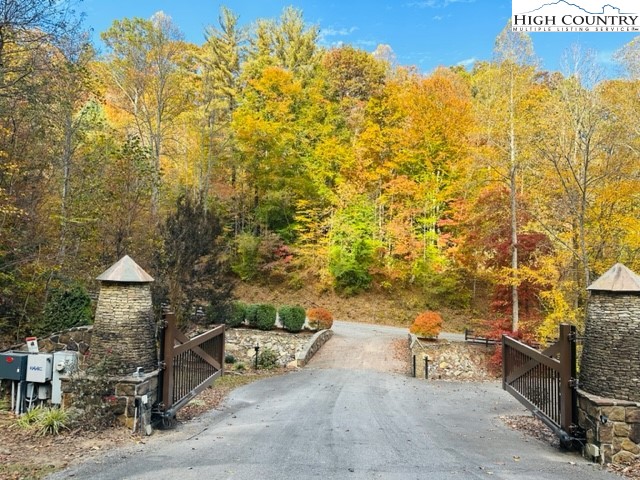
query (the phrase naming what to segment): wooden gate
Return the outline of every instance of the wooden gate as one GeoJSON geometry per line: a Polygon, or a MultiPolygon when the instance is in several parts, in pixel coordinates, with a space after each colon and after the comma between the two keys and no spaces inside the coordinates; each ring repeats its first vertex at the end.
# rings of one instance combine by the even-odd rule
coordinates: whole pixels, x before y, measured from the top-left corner
{"type": "Polygon", "coordinates": [[[560,324],[560,340],[542,352],[506,336],[502,336],[503,360],[503,389],[511,394],[558,435],[563,446],[570,448],[578,434],[577,420],[576,367],[576,327],[568,324],[560,324]]]}
{"type": "Polygon", "coordinates": [[[190,339],[177,329],[176,324],[175,314],[167,312],[164,316],[163,328],[160,337],[161,360],[160,365],[163,370],[159,383],[160,412],[165,423],[170,422],[178,410],[211,384],[214,379],[222,375],[224,370],[225,325],[220,325],[202,334],[190,339]]]}

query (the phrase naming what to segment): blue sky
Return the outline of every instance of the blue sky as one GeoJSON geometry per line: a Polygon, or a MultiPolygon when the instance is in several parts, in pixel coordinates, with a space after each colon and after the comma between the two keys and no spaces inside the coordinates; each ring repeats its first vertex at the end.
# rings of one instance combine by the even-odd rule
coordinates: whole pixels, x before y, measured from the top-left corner
{"type": "MultiPolygon", "coordinates": [[[[86,26],[94,29],[94,41],[99,42],[99,33],[107,28],[116,19],[135,16],[147,18],[160,9],[172,17],[185,36],[186,40],[199,44],[203,43],[203,31],[206,26],[216,24],[220,6],[225,5],[239,15],[241,24],[249,25],[259,18],[277,18],[286,6],[292,5],[302,10],[306,21],[320,26],[322,45],[329,46],[341,43],[350,44],[372,52],[378,44],[387,44],[392,47],[400,64],[417,66],[420,71],[427,73],[440,65],[470,64],[475,60],[487,60],[491,58],[495,38],[511,16],[511,1],[495,0],[394,0],[380,1],[344,0],[338,1],[294,0],[228,0],[224,2],[212,0],[85,0],[79,5],[86,14],[86,26]]],[[[560,70],[562,53],[574,43],[597,52],[597,58],[609,77],[621,75],[620,70],[612,60],[613,53],[634,38],[634,33],[533,33],[532,37],[536,53],[541,60],[542,69],[560,70]]]]}

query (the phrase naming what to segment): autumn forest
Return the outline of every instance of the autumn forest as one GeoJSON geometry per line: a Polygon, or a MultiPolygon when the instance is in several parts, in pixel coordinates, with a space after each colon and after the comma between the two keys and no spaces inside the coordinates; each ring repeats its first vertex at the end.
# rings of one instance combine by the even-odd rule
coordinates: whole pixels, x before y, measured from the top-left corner
{"type": "Polygon", "coordinates": [[[589,284],[618,261],[640,272],[640,36],[615,54],[628,76],[612,80],[599,75],[594,53],[576,46],[563,54],[563,72],[541,71],[529,36],[506,29],[496,37],[493,61],[478,62],[471,68],[443,67],[428,73],[397,64],[391,46],[381,45],[372,53],[346,45],[330,48],[319,45],[319,28],[306,22],[301,11],[288,7],[278,19],[263,19],[244,29],[230,9],[213,12],[201,45],[184,42],[178,26],[162,11],[149,19],[123,18],[101,33],[100,54],[88,41],[78,17],[59,2],[31,0],[9,3],[0,27],[0,334],[15,339],[60,328],[51,312],[97,289],[95,277],[127,253],[155,278],[156,303],[169,302],[183,319],[199,304],[216,320],[223,320],[234,282],[276,285],[293,291],[311,285],[317,290],[354,298],[364,292],[415,292],[426,307],[459,309],[541,338],[553,336],[560,321],[582,322],[589,284]]]}

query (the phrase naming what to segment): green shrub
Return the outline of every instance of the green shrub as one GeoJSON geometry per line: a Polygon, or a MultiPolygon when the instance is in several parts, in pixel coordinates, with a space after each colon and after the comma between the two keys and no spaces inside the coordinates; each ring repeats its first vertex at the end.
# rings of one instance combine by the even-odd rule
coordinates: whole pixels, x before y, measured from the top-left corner
{"type": "Polygon", "coordinates": [[[206,308],[205,313],[206,323],[207,325],[218,324],[222,324],[227,323],[233,312],[233,306],[230,302],[226,301],[222,301],[220,299],[211,302],[206,308]]]}
{"type": "Polygon", "coordinates": [[[275,306],[268,304],[261,304],[257,306],[255,315],[256,317],[256,327],[261,330],[272,330],[275,325],[277,312],[275,306]]]}
{"type": "Polygon", "coordinates": [[[304,324],[306,315],[305,311],[302,307],[296,306],[282,306],[279,311],[279,317],[282,323],[283,327],[287,330],[291,332],[299,332],[302,328],[304,324]]]}
{"type": "Polygon", "coordinates": [[[269,348],[265,348],[261,350],[258,359],[258,363],[259,367],[266,369],[271,369],[276,367],[279,357],[277,353],[273,350],[269,348]]]}
{"type": "Polygon", "coordinates": [[[52,290],[45,305],[41,320],[37,326],[36,331],[38,335],[44,335],[68,329],[77,326],[90,324],[92,320],[91,300],[86,290],[82,287],[78,285],[69,286],[52,290]]]}
{"type": "Polygon", "coordinates": [[[247,305],[241,302],[233,302],[230,313],[226,320],[226,324],[230,327],[234,328],[240,326],[244,321],[246,317],[247,313],[247,305]]]}
{"type": "Polygon", "coordinates": [[[258,306],[260,305],[254,304],[250,304],[245,306],[245,318],[250,326],[255,328],[256,326],[257,328],[257,314],[258,306]]]}
{"type": "Polygon", "coordinates": [[[228,354],[226,354],[225,357],[224,362],[227,364],[232,364],[236,363],[236,359],[234,355],[228,354]]]}

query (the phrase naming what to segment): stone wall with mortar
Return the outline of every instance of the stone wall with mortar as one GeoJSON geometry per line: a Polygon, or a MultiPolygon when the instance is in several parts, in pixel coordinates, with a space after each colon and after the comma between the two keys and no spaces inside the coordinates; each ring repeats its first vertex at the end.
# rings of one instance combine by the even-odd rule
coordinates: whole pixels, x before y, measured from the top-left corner
{"type": "Polygon", "coordinates": [[[640,402],[640,313],[640,294],[593,291],[590,297],[585,328],[585,336],[580,373],[580,388],[593,395],[635,402],[640,402]]]}
{"type": "Polygon", "coordinates": [[[134,373],[138,367],[142,367],[146,372],[154,371],[158,367],[155,339],[155,325],[152,306],[151,292],[149,284],[141,283],[120,283],[102,282],[96,312],[92,338],[90,362],[94,365],[107,358],[113,358],[121,367],[122,371],[134,373]]]}
{"type": "MultiPolygon", "coordinates": [[[[258,344],[261,352],[268,348],[276,352],[278,358],[277,362],[279,366],[287,366],[296,360],[296,355],[303,350],[305,346],[312,336],[311,333],[305,331],[293,334],[288,332],[278,330],[268,331],[262,331],[253,329],[239,328],[228,328],[225,332],[226,340],[225,353],[234,357],[237,362],[244,364],[245,367],[250,367],[254,364],[255,358],[255,345],[258,344]]],[[[233,369],[233,366],[227,366],[227,369],[233,369]]]]}
{"type": "MultiPolygon", "coordinates": [[[[110,385],[108,393],[102,397],[105,407],[111,410],[120,424],[130,429],[147,435],[151,435],[151,416],[152,406],[158,402],[158,381],[159,371],[155,371],[138,376],[109,377],[106,382],[110,385]]],[[[73,404],[74,380],[92,377],[84,373],[82,377],[67,376],[62,378],[63,406],[69,407],[73,404]]],[[[81,404],[74,407],[82,409],[81,404]]]]}
{"type": "Polygon", "coordinates": [[[640,460],[640,403],[604,398],[578,390],[578,423],[586,432],[586,445],[584,449],[584,456],[600,463],[610,463],[625,464],[640,460]]]}
{"type": "MultiPolygon", "coordinates": [[[[74,351],[78,352],[82,355],[86,355],[89,350],[91,340],[93,325],[86,325],[72,328],[49,336],[38,340],[39,351],[45,353],[51,353],[59,351],[74,351]]],[[[11,350],[18,351],[27,351],[28,349],[26,342],[12,347],[11,350]]]]}
{"type": "Polygon", "coordinates": [[[332,337],[334,332],[332,330],[329,329],[316,332],[307,343],[303,350],[297,353],[296,358],[296,365],[299,367],[304,367],[324,344],[332,337]]]}
{"type": "Polygon", "coordinates": [[[413,360],[415,356],[415,378],[425,378],[425,356],[428,360],[427,364],[429,379],[471,381],[495,380],[496,376],[486,369],[488,360],[495,350],[493,345],[488,346],[457,342],[449,342],[445,340],[425,340],[417,338],[415,334],[409,334],[408,338],[409,346],[409,374],[413,375],[413,360]]]}

